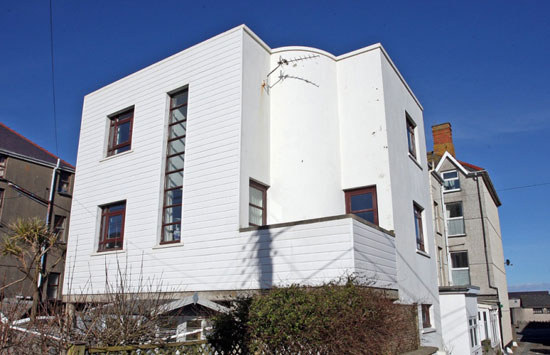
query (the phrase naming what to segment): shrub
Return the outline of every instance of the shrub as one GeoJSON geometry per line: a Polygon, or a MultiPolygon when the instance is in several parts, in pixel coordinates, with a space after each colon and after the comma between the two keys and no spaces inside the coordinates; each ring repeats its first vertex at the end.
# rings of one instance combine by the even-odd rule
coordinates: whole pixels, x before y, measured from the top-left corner
{"type": "Polygon", "coordinates": [[[368,287],[349,277],[345,282],[333,282],[317,287],[306,287],[295,285],[283,288],[274,288],[266,294],[256,296],[246,302],[241,301],[232,312],[214,318],[212,336],[208,338],[215,348],[226,352],[230,347],[219,348],[220,344],[235,346],[231,341],[239,341],[241,348],[247,347],[252,353],[273,353],[332,354],[336,353],[357,354],[392,354],[401,353],[417,349],[419,345],[417,322],[417,306],[396,304],[379,290],[368,287]]]}

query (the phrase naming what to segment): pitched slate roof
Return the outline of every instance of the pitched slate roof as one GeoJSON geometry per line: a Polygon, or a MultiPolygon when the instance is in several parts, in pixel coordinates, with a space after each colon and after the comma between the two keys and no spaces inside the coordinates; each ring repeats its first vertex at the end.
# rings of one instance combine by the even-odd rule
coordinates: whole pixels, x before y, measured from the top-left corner
{"type": "MultiPolygon", "coordinates": [[[[0,151],[7,155],[13,154],[16,156],[24,157],[55,165],[57,162],[58,157],[8,127],[0,122],[0,151]]],[[[61,159],[61,167],[69,170],[74,171],[74,166],[61,159]]]]}
{"type": "Polygon", "coordinates": [[[550,307],[550,293],[547,291],[532,291],[528,292],[509,292],[509,299],[521,299],[521,306],[524,308],[539,308],[550,307]]]}

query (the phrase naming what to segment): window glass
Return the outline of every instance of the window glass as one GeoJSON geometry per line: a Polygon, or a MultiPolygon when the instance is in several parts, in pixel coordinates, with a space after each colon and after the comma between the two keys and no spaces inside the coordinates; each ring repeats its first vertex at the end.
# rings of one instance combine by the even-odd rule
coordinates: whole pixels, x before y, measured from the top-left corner
{"type": "Polygon", "coordinates": [[[263,197],[264,199],[263,191],[251,186],[250,189],[250,204],[252,204],[259,207],[263,207],[263,197]]]}
{"type": "Polygon", "coordinates": [[[178,123],[174,124],[169,127],[169,139],[172,139],[178,137],[185,136],[186,134],[186,121],[185,121],[178,123]]]}
{"type": "Polygon", "coordinates": [[[173,205],[182,204],[182,191],[179,187],[175,189],[166,191],[165,196],[165,206],[169,206],[173,205]]]}
{"type": "Polygon", "coordinates": [[[130,150],[131,146],[131,136],[132,132],[133,118],[134,110],[132,109],[123,113],[110,117],[109,141],[107,154],[108,156],[120,153],[126,151],[130,150]]]}
{"type": "Polygon", "coordinates": [[[422,215],[422,208],[415,204],[413,205],[414,209],[414,216],[415,228],[417,247],[418,250],[425,251],[424,240],[423,232],[422,215]]]}
{"type": "Polygon", "coordinates": [[[178,122],[179,121],[186,120],[187,116],[187,106],[182,106],[184,107],[177,108],[172,110],[171,112],[170,119],[170,123],[178,122]]]}
{"type": "Polygon", "coordinates": [[[377,204],[376,197],[376,187],[372,187],[362,188],[351,190],[345,192],[346,208],[346,213],[350,213],[374,224],[378,224],[377,204]]]}
{"type": "Polygon", "coordinates": [[[422,316],[423,328],[429,328],[431,327],[430,310],[431,305],[426,304],[422,304],[421,307],[422,312],[422,316]]]}
{"type": "Polygon", "coordinates": [[[447,212],[447,216],[448,218],[452,218],[463,217],[462,207],[462,203],[460,202],[456,202],[458,203],[450,203],[446,205],[447,212]]]}
{"type": "Polygon", "coordinates": [[[124,142],[128,142],[130,137],[130,122],[121,123],[118,127],[116,138],[116,144],[120,144],[124,142]]]}
{"type": "Polygon", "coordinates": [[[266,214],[266,207],[265,203],[267,191],[267,187],[253,181],[250,181],[249,190],[249,225],[257,226],[261,226],[266,224],[267,215],[266,214]]]}
{"type": "Polygon", "coordinates": [[[126,203],[123,202],[102,207],[102,213],[99,246],[98,251],[102,251],[122,249],[123,243],[123,232],[126,203]]]}
{"type": "Polygon", "coordinates": [[[176,187],[182,186],[183,184],[183,173],[184,172],[181,171],[172,173],[166,175],[166,189],[170,189],[176,187]]]}
{"type": "Polygon", "coordinates": [[[457,171],[448,171],[450,172],[446,172],[442,173],[442,174],[444,181],[444,190],[456,190],[460,189],[460,183],[459,176],[457,171]]]}
{"type": "Polygon", "coordinates": [[[181,155],[174,156],[167,159],[167,166],[166,171],[169,172],[178,170],[182,170],[184,167],[184,154],[179,154],[181,155]]]}
{"type": "Polygon", "coordinates": [[[0,154],[0,178],[4,178],[5,176],[6,163],[7,159],[5,155],[0,154]]]}
{"type": "Polygon", "coordinates": [[[185,138],[179,138],[174,140],[173,140],[168,143],[168,155],[171,155],[179,153],[184,152],[185,148],[185,138]]]}
{"type": "Polygon", "coordinates": [[[163,242],[167,243],[168,242],[176,242],[180,240],[181,234],[181,226],[182,225],[180,223],[165,225],[163,228],[163,242]]]}
{"type": "Polygon", "coordinates": [[[174,93],[171,97],[171,108],[174,108],[183,105],[187,105],[188,97],[188,90],[183,90],[182,92],[175,94],[174,93]]]}
{"type": "Polygon", "coordinates": [[[60,275],[61,274],[52,272],[48,275],[47,294],[47,298],[50,299],[55,299],[58,297],[59,283],[60,279],[60,275]]]}
{"type": "Polygon", "coordinates": [[[416,125],[412,120],[408,114],[406,114],[407,134],[408,148],[409,152],[412,156],[416,158],[416,148],[415,131],[416,125]]]}
{"type": "Polygon", "coordinates": [[[169,224],[170,223],[180,222],[181,221],[182,207],[181,205],[177,206],[176,206],[165,208],[165,215],[164,219],[165,223],[169,224]]]}
{"type": "Polygon", "coordinates": [[[467,252],[463,251],[465,252],[451,252],[451,256],[452,266],[454,268],[464,268],[469,267],[468,260],[468,256],[467,252]]]}

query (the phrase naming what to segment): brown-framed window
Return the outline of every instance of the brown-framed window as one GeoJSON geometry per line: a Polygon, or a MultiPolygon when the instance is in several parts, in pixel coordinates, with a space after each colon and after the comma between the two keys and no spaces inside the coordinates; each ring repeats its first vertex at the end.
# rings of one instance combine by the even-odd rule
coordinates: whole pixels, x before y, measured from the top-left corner
{"type": "Polygon", "coordinates": [[[59,286],[60,278],[60,273],[56,273],[52,272],[48,274],[47,294],[47,298],[51,300],[59,298],[58,297],[59,286]]]}
{"type": "Polygon", "coordinates": [[[410,154],[415,158],[417,157],[416,150],[416,146],[415,131],[416,125],[410,116],[406,113],[406,123],[407,131],[408,149],[410,154]]]}
{"type": "Polygon", "coordinates": [[[0,178],[5,178],[6,165],[7,157],[4,155],[0,154],[0,178]]]}
{"type": "Polygon", "coordinates": [[[422,214],[423,210],[420,206],[415,203],[413,204],[414,218],[415,228],[416,240],[417,250],[421,251],[425,251],[425,247],[423,229],[423,223],[422,214]]]}
{"type": "Polygon", "coordinates": [[[168,243],[179,242],[181,238],[182,199],[185,151],[188,96],[188,90],[187,88],[170,95],[170,103],[165,173],[163,204],[161,239],[161,243],[168,243]]]}
{"type": "Polygon", "coordinates": [[[66,241],[65,236],[66,222],[66,218],[65,216],[55,215],[54,218],[54,228],[53,230],[58,236],[57,240],[61,242],[65,242],[66,241]]]}
{"type": "Polygon", "coordinates": [[[70,184],[71,176],[70,172],[60,171],[59,177],[58,192],[68,194],[70,190],[70,184]]]}
{"type": "Polygon", "coordinates": [[[107,153],[107,156],[115,155],[131,149],[132,131],[133,126],[134,110],[132,107],[131,109],[109,117],[109,141],[107,153]]]}
{"type": "Polygon", "coordinates": [[[350,190],[345,191],[346,213],[350,214],[354,214],[374,224],[378,225],[378,218],[377,201],[376,186],[367,187],[350,190]]]}
{"type": "Polygon", "coordinates": [[[429,304],[422,304],[421,306],[422,322],[423,328],[430,328],[432,327],[431,322],[430,311],[431,305],[429,304]]]}
{"type": "Polygon", "coordinates": [[[262,226],[267,224],[267,187],[261,184],[251,180],[249,187],[249,226],[262,226]]]}
{"type": "Polygon", "coordinates": [[[124,227],[126,206],[126,201],[125,201],[107,205],[102,207],[100,234],[98,252],[113,250],[119,250],[123,248],[124,227]]]}
{"type": "Polygon", "coordinates": [[[0,215],[1,215],[3,203],[4,197],[4,190],[2,189],[0,189],[0,215]]]}

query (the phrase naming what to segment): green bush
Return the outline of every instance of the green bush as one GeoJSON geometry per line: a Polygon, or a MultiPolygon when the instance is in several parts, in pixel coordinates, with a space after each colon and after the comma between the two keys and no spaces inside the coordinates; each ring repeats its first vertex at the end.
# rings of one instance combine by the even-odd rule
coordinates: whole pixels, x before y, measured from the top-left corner
{"type": "Polygon", "coordinates": [[[236,340],[237,336],[231,329],[239,329],[242,348],[247,347],[252,353],[308,353],[331,354],[339,353],[356,354],[397,354],[417,349],[419,345],[417,325],[417,307],[396,304],[379,290],[367,287],[350,278],[343,282],[333,282],[317,287],[304,287],[296,285],[283,288],[274,288],[266,294],[253,297],[248,304],[249,308],[247,313],[239,304],[232,313],[217,317],[213,323],[217,344],[222,344],[222,333],[236,340]]]}

